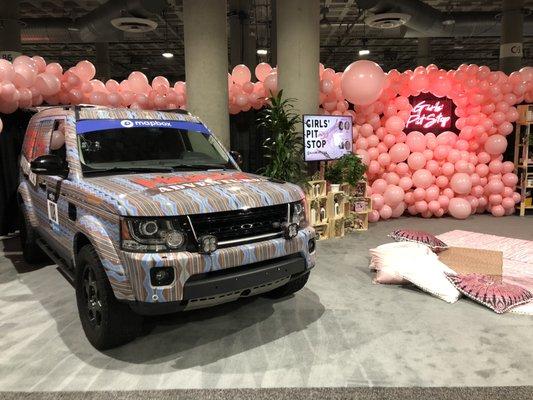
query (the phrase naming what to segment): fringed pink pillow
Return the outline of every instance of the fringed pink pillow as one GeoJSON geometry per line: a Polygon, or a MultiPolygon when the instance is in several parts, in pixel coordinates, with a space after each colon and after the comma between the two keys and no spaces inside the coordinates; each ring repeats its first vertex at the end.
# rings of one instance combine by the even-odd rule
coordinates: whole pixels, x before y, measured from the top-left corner
{"type": "Polygon", "coordinates": [[[497,282],[490,275],[470,274],[465,275],[447,275],[448,278],[460,292],[474,300],[488,307],[497,313],[503,313],[519,305],[530,302],[533,298],[533,294],[529,291],[517,285],[497,282]]]}
{"type": "Polygon", "coordinates": [[[433,235],[429,233],[424,231],[408,230],[402,229],[392,231],[388,236],[396,241],[402,241],[413,242],[423,244],[429,246],[431,250],[437,253],[442,251],[448,248],[449,246],[439,239],[433,235]]]}

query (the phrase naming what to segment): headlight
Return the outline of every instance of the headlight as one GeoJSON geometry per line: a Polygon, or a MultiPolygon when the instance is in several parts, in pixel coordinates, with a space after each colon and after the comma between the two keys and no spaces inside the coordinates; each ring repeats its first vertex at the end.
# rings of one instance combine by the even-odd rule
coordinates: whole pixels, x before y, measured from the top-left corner
{"type": "Polygon", "coordinates": [[[302,201],[292,203],[291,206],[291,215],[290,213],[291,221],[289,222],[297,224],[300,228],[304,228],[307,227],[305,200],[300,200],[302,201]]]}
{"type": "Polygon", "coordinates": [[[187,235],[183,230],[179,229],[179,224],[169,219],[159,218],[155,219],[137,218],[123,218],[121,225],[121,238],[122,248],[127,251],[146,252],[158,252],[184,250],[187,240],[187,235]]]}

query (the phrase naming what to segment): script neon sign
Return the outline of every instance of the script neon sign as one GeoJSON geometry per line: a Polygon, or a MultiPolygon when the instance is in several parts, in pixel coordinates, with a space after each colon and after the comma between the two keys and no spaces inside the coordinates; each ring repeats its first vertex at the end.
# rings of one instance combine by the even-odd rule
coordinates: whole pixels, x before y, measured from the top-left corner
{"type": "Polygon", "coordinates": [[[407,128],[423,128],[425,131],[434,128],[446,129],[451,127],[451,118],[450,111],[446,106],[446,105],[439,100],[434,101],[428,100],[423,100],[414,104],[410,115],[406,125],[407,128]]]}

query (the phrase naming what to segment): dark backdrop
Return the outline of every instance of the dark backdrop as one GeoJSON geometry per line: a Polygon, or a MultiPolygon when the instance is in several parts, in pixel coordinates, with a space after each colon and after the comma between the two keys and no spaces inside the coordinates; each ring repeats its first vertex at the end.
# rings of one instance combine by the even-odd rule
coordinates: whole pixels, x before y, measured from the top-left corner
{"type": "Polygon", "coordinates": [[[240,152],[243,157],[243,162],[242,169],[247,172],[255,173],[265,166],[264,150],[262,145],[267,136],[267,132],[263,129],[257,127],[256,121],[260,111],[252,109],[247,112],[241,112],[235,115],[230,115],[230,127],[231,149],[240,152]]]}
{"type": "Polygon", "coordinates": [[[5,235],[18,229],[18,210],[16,198],[16,193],[18,181],[18,159],[26,127],[32,114],[28,112],[19,110],[12,114],[0,114],[3,124],[3,130],[0,134],[0,236],[5,235]]]}

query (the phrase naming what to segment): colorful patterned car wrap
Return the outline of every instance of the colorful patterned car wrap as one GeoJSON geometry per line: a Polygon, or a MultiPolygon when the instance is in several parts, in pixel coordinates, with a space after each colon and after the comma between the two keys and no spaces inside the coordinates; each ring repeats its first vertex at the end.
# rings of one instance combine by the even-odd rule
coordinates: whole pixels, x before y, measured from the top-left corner
{"type": "Polygon", "coordinates": [[[288,240],[282,237],[220,249],[209,255],[192,252],[138,253],[123,251],[120,245],[120,222],[122,216],[156,217],[193,215],[285,204],[303,199],[303,192],[296,185],[273,182],[264,177],[233,170],[135,174],[87,177],[83,176],[78,149],[77,134],[83,134],[82,129],[77,132],[77,124],[87,120],[176,121],[206,128],[196,117],[177,113],[123,109],[92,108],[76,109],[50,108],[35,115],[30,122],[21,157],[21,179],[19,194],[31,224],[67,259],[74,262],[79,246],[87,241],[91,243],[99,256],[116,298],[146,302],[165,302],[182,300],[184,283],[191,276],[217,270],[235,267],[299,253],[305,260],[307,268],[312,268],[315,262],[314,253],[309,254],[308,241],[315,236],[312,228],[301,229],[295,238],[288,240]],[[56,176],[35,176],[30,169],[30,163],[37,155],[48,154],[54,119],[65,121],[66,158],[69,166],[69,174],[67,180],[56,176]],[[153,287],[150,280],[150,268],[169,265],[175,269],[175,280],[169,286],[153,287]],[[50,207],[57,204],[57,220],[51,218],[50,207]],[[71,215],[74,208],[76,216],[71,215]]]}

